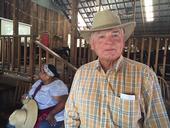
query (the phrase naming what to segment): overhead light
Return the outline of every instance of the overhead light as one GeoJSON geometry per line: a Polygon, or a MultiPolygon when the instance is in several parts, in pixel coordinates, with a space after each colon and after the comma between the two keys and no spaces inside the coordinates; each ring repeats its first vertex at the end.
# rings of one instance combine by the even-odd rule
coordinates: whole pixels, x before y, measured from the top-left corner
{"type": "Polygon", "coordinates": [[[152,22],[154,20],[153,9],[153,0],[144,0],[144,5],[145,11],[146,21],[148,22],[152,22]]]}

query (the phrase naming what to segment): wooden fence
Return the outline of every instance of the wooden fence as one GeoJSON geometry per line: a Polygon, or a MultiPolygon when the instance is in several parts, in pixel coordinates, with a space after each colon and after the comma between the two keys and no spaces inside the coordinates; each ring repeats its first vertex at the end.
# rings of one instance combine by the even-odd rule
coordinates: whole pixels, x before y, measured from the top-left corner
{"type": "MultiPolygon", "coordinates": [[[[123,52],[123,56],[140,62],[150,66],[156,73],[156,74],[161,76],[165,78],[166,79],[170,80],[170,36],[140,36],[136,37],[134,37],[130,38],[125,44],[125,47],[123,52]]],[[[79,66],[92,60],[96,59],[96,56],[94,56],[89,48],[88,44],[85,43],[84,40],[80,39],[80,42],[77,43],[83,44],[85,45],[77,45],[80,46],[77,51],[77,65],[79,66]],[[83,59],[86,58],[85,60],[83,59]]]]}
{"type": "Polygon", "coordinates": [[[149,66],[159,75],[167,79],[170,79],[170,36],[162,36],[158,37],[150,36],[151,37],[147,36],[143,37],[137,37],[129,39],[127,43],[126,44],[124,51],[124,56],[143,63],[149,66]]]}
{"type": "MultiPolygon", "coordinates": [[[[31,80],[34,74],[38,73],[40,68],[43,63],[51,63],[55,65],[59,71],[62,79],[71,83],[71,81],[77,68],[75,67],[80,67],[81,65],[93,60],[97,58],[90,49],[88,44],[82,39],[78,39],[77,44],[77,52],[75,56],[77,61],[75,66],[72,65],[66,60],[61,57],[56,53],[44,45],[37,41],[33,41],[31,36],[21,36],[23,35],[15,37],[11,36],[0,36],[0,61],[4,71],[6,70],[18,73],[29,76],[31,80]]],[[[126,42],[125,47],[123,53],[124,56],[143,63],[149,65],[157,74],[162,76],[166,79],[170,79],[170,36],[142,36],[140,37],[132,37],[126,42]]]]}
{"type": "Polygon", "coordinates": [[[1,65],[3,72],[10,72],[15,73],[18,75],[26,76],[30,81],[33,81],[35,75],[38,75],[40,69],[42,64],[45,63],[49,63],[54,64],[57,68],[63,81],[69,84],[71,83],[72,79],[77,68],[75,67],[64,59],[62,58],[56,53],[38,41],[33,41],[31,36],[20,36],[16,37],[10,36],[0,36],[0,59],[1,65]]]}

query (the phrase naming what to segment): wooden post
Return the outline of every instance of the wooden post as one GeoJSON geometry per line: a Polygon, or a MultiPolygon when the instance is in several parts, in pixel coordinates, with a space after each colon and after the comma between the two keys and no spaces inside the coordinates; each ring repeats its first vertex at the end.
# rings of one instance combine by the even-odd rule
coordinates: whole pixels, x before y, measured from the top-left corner
{"type": "Polygon", "coordinates": [[[78,65],[79,67],[82,63],[82,37],[79,42],[79,50],[78,54],[79,52],[78,57],[78,65]]]}
{"type": "Polygon", "coordinates": [[[33,80],[33,76],[35,63],[34,60],[35,62],[34,57],[35,59],[34,53],[35,49],[36,49],[34,45],[35,38],[35,34],[37,30],[36,27],[37,29],[36,24],[37,26],[37,21],[34,20],[34,17],[37,16],[37,11],[36,13],[37,9],[36,11],[37,7],[37,5],[33,2],[32,1],[32,5],[31,8],[32,6],[30,13],[31,11],[31,26],[32,24],[31,29],[31,37],[29,45],[30,50],[29,65],[29,74],[31,78],[31,80],[33,80]]]}
{"type": "Polygon", "coordinates": [[[74,66],[75,65],[77,61],[77,57],[74,56],[77,56],[77,21],[78,23],[77,19],[78,7],[78,0],[72,0],[72,6],[71,11],[72,9],[71,24],[71,62],[74,66]]]}
{"type": "Polygon", "coordinates": [[[28,61],[27,56],[28,56],[27,53],[27,38],[29,37],[24,37],[24,72],[26,72],[27,62],[28,61]]]}
{"type": "Polygon", "coordinates": [[[0,7],[0,16],[3,17],[4,17],[4,13],[5,5],[4,7],[5,3],[5,0],[1,0],[0,5],[1,9],[0,7]]]}
{"type": "Polygon", "coordinates": [[[134,48],[133,60],[136,60],[137,48],[137,39],[133,38],[134,46],[135,50],[134,48]]]}
{"type": "Polygon", "coordinates": [[[20,64],[21,60],[21,42],[20,44],[21,40],[21,37],[18,36],[17,40],[18,40],[17,44],[19,44],[17,46],[18,50],[17,48],[18,54],[17,52],[18,56],[18,58],[17,61],[18,59],[17,63],[18,69],[18,73],[20,70],[20,66],[21,62],[20,64]]]}
{"type": "Polygon", "coordinates": [[[12,58],[11,62],[10,69],[13,70],[14,64],[17,63],[13,61],[16,60],[17,56],[17,51],[13,49],[17,49],[18,45],[17,47],[18,39],[18,6],[19,8],[18,4],[18,0],[13,0],[13,38],[14,36],[13,44],[14,42],[12,49],[12,56],[11,56],[12,58]]]}
{"type": "Polygon", "coordinates": [[[157,38],[156,49],[155,63],[154,67],[155,69],[156,74],[157,73],[158,65],[158,60],[159,50],[160,38],[157,38]]]}
{"type": "Polygon", "coordinates": [[[165,46],[163,60],[163,75],[162,73],[163,77],[165,77],[165,74],[166,62],[167,51],[168,45],[168,38],[165,38],[165,46]]]}
{"type": "Polygon", "coordinates": [[[143,60],[144,54],[144,48],[145,38],[142,38],[141,50],[140,61],[141,62],[143,63],[145,61],[143,60]]]}
{"type": "Polygon", "coordinates": [[[151,49],[152,45],[152,39],[153,38],[149,37],[149,45],[148,52],[147,65],[150,66],[150,61],[151,51],[152,47],[151,49]]]}

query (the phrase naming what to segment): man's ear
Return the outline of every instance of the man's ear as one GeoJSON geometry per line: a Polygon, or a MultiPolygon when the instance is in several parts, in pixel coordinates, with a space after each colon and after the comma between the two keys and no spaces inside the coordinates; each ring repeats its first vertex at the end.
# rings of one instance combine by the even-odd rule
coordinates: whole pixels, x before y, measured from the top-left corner
{"type": "Polygon", "coordinates": [[[121,31],[121,35],[123,36],[123,40],[125,44],[125,30],[123,29],[121,31]]]}
{"type": "Polygon", "coordinates": [[[95,42],[93,40],[90,44],[91,50],[94,51],[95,49],[95,42]]]}
{"type": "Polygon", "coordinates": [[[91,50],[94,50],[94,40],[91,36],[90,40],[90,44],[89,42],[91,50]]]}
{"type": "Polygon", "coordinates": [[[94,45],[92,41],[90,44],[91,50],[94,50],[94,45]]]}

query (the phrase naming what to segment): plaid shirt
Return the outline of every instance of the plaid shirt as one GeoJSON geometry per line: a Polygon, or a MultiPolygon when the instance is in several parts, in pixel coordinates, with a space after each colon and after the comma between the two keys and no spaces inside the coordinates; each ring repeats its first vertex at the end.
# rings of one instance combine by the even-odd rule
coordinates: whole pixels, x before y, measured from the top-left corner
{"type": "Polygon", "coordinates": [[[66,103],[65,110],[65,124],[66,128],[80,127],[87,128],[115,128],[119,127],[124,128],[136,128],[140,127],[155,128],[170,128],[170,125],[168,117],[163,101],[159,84],[157,78],[155,74],[149,67],[145,65],[132,60],[130,60],[121,56],[119,60],[114,64],[113,68],[109,70],[105,73],[101,67],[99,61],[97,60],[82,66],[76,73],[74,79],[69,97],[66,103]],[[127,99],[123,99],[120,94],[126,94],[126,96],[135,96],[134,100],[127,99]]]}

